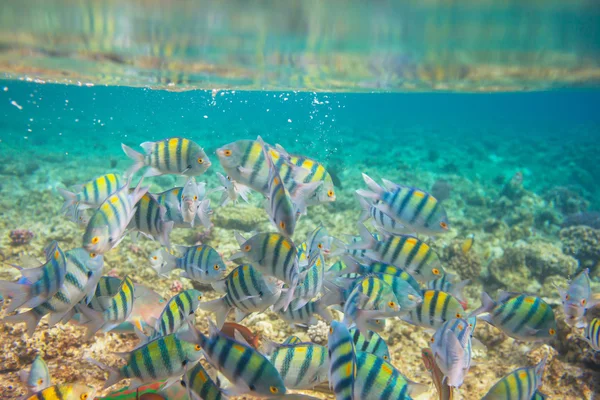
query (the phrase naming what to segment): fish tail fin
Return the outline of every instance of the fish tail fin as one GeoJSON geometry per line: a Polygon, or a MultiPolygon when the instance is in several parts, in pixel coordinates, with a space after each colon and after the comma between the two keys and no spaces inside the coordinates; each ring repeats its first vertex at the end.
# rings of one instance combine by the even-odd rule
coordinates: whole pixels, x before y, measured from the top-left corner
{"type": "Polygon", "coordinates": [[[0,293],[11,298],[11,302],[6,311],[8,313],[12,313],[31,299],[31,284],[20,284],[15,282],[5,281],[0,281],[0,293]]]}
{"type": "Polygon", "coordinates": [[[488,312],[492,310],[496,304],[492,299],[486,292],[482,292],[481,294],[481,298],[482,306],[475,310],[469,314],[469,318],[477,316],[480,314],[488,312]]]}
{"type": "Polygon", "coordinates": [[[210,216],[210,199],[205,199],[200,202],[200,203],[197,209],[197,214],[201,222],[206,229],[208,229],[211,227],[210,216]]]}
{"type": "MultiPolygon", "coordinates": [[[[142,176],[130,196],[132,196],[133,202],[131,203],[136,204],[141,200],[141,199],[148,191],[150,186],[142,187],[143,179],[144,179],[142,176]]],[[[128,178],[131,179],[131,177],[128,178]]],[[[132,214],[134,214],[133,211],[132,214]]]]}
{"type": "Polygon", "coordinates": [[[122,379],[120,371],[96,360],[88,357],[84,359],[91,364],[109,373],[109,376],[103,387],[103,390],[113,385],[118,382],[122,379]]]}
{"type": "Polygon", "coordinates": [[[290,286],[286,294],[281,308],[283,311],[287,311],[291,302],[294,300],[294,292],[297,286],[297,281],[295,284],[291,285],[290,286]]]}
{"type": "Polygon", "coordinates": [[[200,303],[199,308],[203,310],[215,313],[216,317],[216,323],[218,328],[221,329],[224,324],[227,317],[232,308],[228,307],[225,301],[225,297],[214,300],[200,303]]]}
{"type": "Polygon", "coordinates": [[[315,302],[315,313],[322,317],[327,323],[331,322],[333,318],[330,311],[325,307],[322,304],[320,299],[315,302]]]}
{"type": "Polygon", "coordinates": [[[363,173],[362,176],[364,181],[370,190],[376,194],[378,196],[382,195],[385,191],[385,189],[374,181],[374,180],[367,175],[363,173]]]}
{"type": "Polygon", "coordinates": [[[370,216],[370,212],[371,204],[365,197],[361,196],[356,193],[355,195],[359,202],[362,209],[359,219],[359,222],[363,222],[369,218],[370,216]]]}
{"type": "Polygon", "coordinates": [[[304,183],[298,184],[294,192],[294,195],[292,199],[298,214],[303,214],[306,212],[308,200],[321,185],[324,181],[313,181],[315,182],[304,183]]]}
{"type": "Polygon", "coordinates": [[[134,161],[134,163],[125,173],[126,176],[132,176],[139,170],[144,166],[144,154],[134,150],[128,146],[122,143],[122,148],[126,155],[134,161]]]}
{"type": "Polygon", "coordinates": [[[466,302],[466,298],[463,292],[466,286],[470,283],[470,279],[467,279],[457,283],[453,285],[451,292],[451,294],[455,296],[456,298],[462,302],[466,302]]]}
{"type": "Polygon", "coordinates": [[[174,221],[170,221],[168,222],[163,222],[162,227],[162,231],[158,239],[159,239],[159,243],[163,246],[169,248],[171,248],[170,239],[170,234],[173,229],[174,225],[174,221]]]}
{"type": "Polygon", "coordinates": [[[60,211],[62,213],[64,213],[68,211],[74,207],[76,207],[77,199],[77,195],[74,193],[62,188],[57,188],[58,193],[63,197],[64,201],[64,203],[60,211]]]}
{"type": "Polygon", "coordinates": [[[79,306],[78,309],[84,316],[88,318],[87,322],[83,324],[87,329],[86,335],[84,336],[84,340],[87,340],[94,336],[95,333],[102,329],[105,324],[103,313],[92,309],[86,306],[79,306]]]}
{"type": "Polygon", "coordinates": [[[11,315],[6,316],[2,321],[4,323],[25,323],[27,331],[28,336],[32,337],[43,315],[40,315],[35,312],[34,309],[29,310],[29,311],[17,314],[11,315]]]}
{"type": "Polygon", "coordinates": [[[361,241],[347,246],[347,248],[355,250],[369,249],[375,246],[375,240],[373,236],[363,223],[359,223],[358,228],[361,239],[361,241]]]}

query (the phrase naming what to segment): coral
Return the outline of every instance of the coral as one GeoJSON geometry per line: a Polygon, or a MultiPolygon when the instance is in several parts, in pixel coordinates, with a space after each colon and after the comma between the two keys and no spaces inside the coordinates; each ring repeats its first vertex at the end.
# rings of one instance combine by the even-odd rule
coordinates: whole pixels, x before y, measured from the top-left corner
{"type": "Polygon", "coordinates": [[[507,290],[534,293],[538,292],[546,279],[555,276],[568,277],[577,270],[577,260],[565,254],[557,247],[544,241],[536,241],[529,243],[520,240],[512,247],[505,248],[502,257],[494,259],[488,267],[489,280],[484,283],[488,286],[495,286],[507,290]]]}
{"type": "Polygon", "coordinates": [[[182,282],[178,280],[175,280],[171,283],[170,288],[171,292],[178,293],[182,291],[183,290],[183,286],[182,282]]]}
{"type": "Polygon", "coordinates": [[[514,176],[504,186],[501,192],[501,196],[507,198],[512,201],[517,201],[521,199],[526,193],[526,191],[523,187],[522,182],[523,184],[523,174],[520,172],[516,172],[514,176]]]}
{"type": "Polygon", "coordinates": [[[326,345],[328,338],[329,327],[324,321],[320,320],[316,324],[309,327],[308,331],[308,335],[312,342],[319,344],[326,345]]]}
{"type": "Polygon", "coordinates": [[[444,266],[450,270],[455,272],[463,279],[475,279],[479,277],[482,267],[481,261],[476,252],[472,249],[466,253],[462,251],[463,239],[454,239],[451,244],[442,249],[439,255],[444,266]]]}
{"type": "Polygon", "coordinates": [[[596,229],[600,229],[600,212],[582,212],[574,214],[568,215],[564,220],[561,227],[568,227],[581,225],[590,227],[596,229]]]}
{"type": "Polygon", "coordinates": [[[587,211],[590,203],[581,196],[581,195],[567,187],[558,186],[545,193],[543,197],[547,201],[552,204],[554,208],[566,215],[587,211]]]}
{"type": "Polygon", "coordinates": [[[436,180],[431,189],[431,194],[439,201],[443,201],[449,198],[452,190],[452,186],[448,181],[441,179],[436,180]]]}
{"type": "Polygon", "coordinates": [[[585,226],[576,226],[563,229],[560,232],[560,236],[563,246],[564,253],[572,256],[579,261],[580,269],[589,268],[592,272],[600,261],[600,230],[595,229],[585,226]]]}
{"type": "Polygon", "coordinates": [[[23,229],[16,229],[9,232],[9,237],[11,240],[11,245],[15,246],[19,246],[29,244],[34,237],[35,236],[33,232],[29,230],[23,229]]]}

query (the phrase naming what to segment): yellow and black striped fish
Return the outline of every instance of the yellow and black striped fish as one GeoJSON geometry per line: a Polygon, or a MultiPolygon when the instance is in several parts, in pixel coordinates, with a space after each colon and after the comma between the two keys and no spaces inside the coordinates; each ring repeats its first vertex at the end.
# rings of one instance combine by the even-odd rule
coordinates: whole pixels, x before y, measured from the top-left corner
{"type": "Polygon", "coordinates": [[[534,367],[525,367],[516,369],[498,381],[481,400],[504,400],[508,399],[515,400],[531,400],[542,383],[542,379],[546,362],[546,357],[534,367]]]}
{"type": "Polygon", "coordinates": [[[156,176],[166,174],[179,174],[189,176],[198,176],[203,174],[211,165],[209,158],[201,147],[196,143],[186,138],[174,137],[155,142],[145,142],[140,145],[144,150],[145,154],[138,152],[123,144],[122,147],[127,156],[134,160],[134,165],[126,172],[130,176],[146,165],[151,168],[145,173],[145,176],[156,176]]]}
{"type": "Polygon", "coordinates": [[[415,309],[410,311],[409,317],[404,320],[418,326],[436,329],[443,325],[447,321],[457,318],[466,318],[466,313],[460,302],[450,294],[442,291],[434,290],[423,290],[423,302],[417,305],[415,309]]]}
{"type": "Polygon", "coordinates": [[[121,188],[125,184],[118,175],[111,173],[96,178],[76,188],[77,193],[71,192],[61,188],[57,188],[58,192],[62,195],[65,201],[60,212],[66,212],[73,207],[80,208],[97,207],[101,205],[107,197],[121,188]]]}
{"type": "Polygon", "coordinates": [[[26,397],[26,400],[84,400],[93,399],[97,390],[91,386],[80,384],[59,384],[47,388],[29,397],[26,397]]]}

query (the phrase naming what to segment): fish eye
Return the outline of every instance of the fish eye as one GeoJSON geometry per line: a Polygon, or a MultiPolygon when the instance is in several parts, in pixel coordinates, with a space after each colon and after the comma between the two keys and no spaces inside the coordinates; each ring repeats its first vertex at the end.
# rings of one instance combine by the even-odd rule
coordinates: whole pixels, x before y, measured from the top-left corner
{"type": "Polygon", "coordinates": [[[204,162],[205,161],[201,158],[198,158],[197,160],[198,164],[203,164],[204,162]]]}
{"type": "Polygon", "coordinates": [[[274,386],[270,386],[270,389],[271,393],[276,394],[280,391],[279,390],[278,388],[274,386]]]}
{"type": "Polygon", "coordinates": [[[97,254],[93,252],[89,254],[90,256],[90,258],[94,258],[98,255],[97,254]]]}
{"type": "Polygon", "coordinates": [[[389,358],[389,357],[385,355],[384,354],[383,359],[387,361],[389,358]]]}
{"type": "Polygon", "coordinates": [[[440,273],[439,269],[435,268],[433,270],[432,268],[432,273],[435,275],[439,275],[440,273]]]}
{"type": "Polygon", "coordinates": [[[157,256],[153,256],[152,258],[153,260],[157,260],[159,258],[157,256]]]}
{"type": "Polygon", "coordinates": [[[228,157],[232,155],[232,154],[231,150],[227,149],[223,151],[224,155],[228,157]]]}
{"type": "Polygon", "coordinates": [[[38,385],[42,385],[44,381],[41,377],[40,379],[38,379],[37,383],[38,385]]]}
{"type": "Polygon", "coordinates": [[[333,197],[334,193],[333,190],[329,190],[327,193],[328,197],[333,197]]]}
{"type": "Polygon", "coordinates": [[[199,351],[203,348],[198,344],[196,344],[194,348],[195,348],[196,351],[199,351]]]}
{"type": "Polygon", "coordinates": [[[462,318],[462,317],[461,313],[456,313],[456,318],[462,318]]]}
{"type": "Polygon", "coordinates": [[[285,223],[284,221],[281,221],[279,225],[280,225],[281,229],[285,229],[286,224],[285,223]]]}
{"type": "Polygon", "coordinates": [[[99,242],[99,238],[100,237],[96,236],[94,237],[93,237],[91,241],[93,245],[94,244],[97,244],[99,242]]]}
{"type": "Polygon", "coordinates": [[[83,393],[82,395],[81,393],[80,399],[83,400],[87,400],[89,395],[87,393],[83,393]]]}
{"type": "Polygon", "coordinates": [[[193,197],[194,201],[198,200],[198,196],[195,196],[193,197]]]}
{"type": "Polygon", "coordinates": [[[316,246],[320,249],[324,248],[322,247],[324,246],[320,243],[316,246]]]}
{"type": "Polygon", "coordinates": [[[570,296],[571,295],[567,294],[566,293],[565,300],[570,300],[570,296]]]}
{"type": "Polygon", "coordinates": [[[215,264],[213,268],[215,269],[213,270],[219,270],[220,266],[217,264],[215,264]]]}
{"type": "Polygon", "coordinates": [[[396,303],[392,301],[391,300],[388,304],[389,306],[393,308],[394,307],[396,306],[396,303]]]}
{"type": "Polygon", "coordinates": [[[552,328],[551,327],[548,331],[550,335],[555,335],[556,333],[556,331],[552,328]]]}
{"type": "Polygon", "coordinates": [[[200,294],[197,298],[198,300],[202,300],[202,296],[200,294]]]}
{"type": "Polygon", "coordinates": [[[440,227],[444,229],[447,229],[448,228],[448,224],[446,222],[442,221],[441,223],[440,221],[440,227]]]}
{"type": "Polygon", "coordinates": [[[378,318],[376,321],[375,319],[375,323],[379,325],[381,322],[378,318]]]}
{"type": "Polygon", "coordinates": [[[329,332],[331,334],[333,334],[333,330],[334,332],[333,327],[330,327],[329,332]]]}
{"type": "Polygon", "coordinates": [[[244,251],[248,252],[249,250],[250,252],[251,246],[252,245],[248,245],[244,246],[244,251]]]}
{"type": "Polygon", "coordinates": [[[581,305],[584,306],[586,305],[586,299],[582,299],[581,301],[581,305]]]}
{"type": "Polygon", "coordinates": [[[435,341],[434,337],[431,337],[430,342],[432,343],[436,342],[435,341]]]}

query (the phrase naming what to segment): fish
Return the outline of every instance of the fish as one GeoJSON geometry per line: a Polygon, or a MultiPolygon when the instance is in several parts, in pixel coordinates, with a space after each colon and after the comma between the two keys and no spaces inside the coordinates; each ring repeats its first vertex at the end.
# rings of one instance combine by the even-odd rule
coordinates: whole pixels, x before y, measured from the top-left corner
{"type": "Polygon", "coordinates": [[[221,333],[213,322],[209,318],[209,337],[205,335],[190,324],[190,330],[184,333],[187,340],[201,347],[208,362],[226,377],[234,386],[232,391],[238,394],[248,393],[253,396],[276,397],[285,395],[287,391],[282,378],[277,370],[267,358],[247,344],[240,342],[221,333]]]}
{"type": "Polygon", "coordinates": [[[238,200],[241,197],[248,204],[248,197],[250,193],[251,189],[248,187],[237,182],[233,180],[229,177],[217,172],[217,176],[222,186],[221,192],[223,191],[220,201],[220,206],[225,206],[230,200],[233,204],[237,204],[238,200]]]}
{"type": "Polygon", "coordinates": [[[72,207],[71,209],[67,210],[66,215],[68,219],[80,226],[86,227],[90,220],[92,215],[93,209],[89,209],[77,207],[72,207]]]}
{"type": "Polygon", "coordinates": [[[181,400],[188,399],[188,394],[186,388],[182,385],[173,384],[167,388],[162,389],[166,381],[163,380],[142,385],[139,387],[132,390],[126,388],[111,392],[105,397],[97,397],[96,400],[181,400]]]}
{"type": "Polygon", "coordinates": [[[99,207],[109,196],[122,188],[126,184],[119,175],[113,173],[109,173],[96,178],[84,184],[74,187],[77,193],[71,192],[61,188],[57,188],[57,190],[65,200],[60,212],[68,212],[72,213],[76,210],[99,207]]]}
{"type": "Polygon", "coordinates": [[[462,280],[464,281],[453,283],[454,276],[448,273],[443,276],[439,278],[429,281],[426,285],[427,289],[444,291],[445,292],[452,294],[455,298],[459,300],[463,308],[467,309],[467,303],[466,298],[463,292],[464,288],[470,283],[470,280],[462,280]]]}
{"type": "Polygon", "coordinates": [[[155,332],[150,338],[155,338],[168,335],[172,333],[176,333],[181,327],[187,327],[186,321],[190,316],[194,314],[198,307],[199,302],[204,298],[200,291],[193,289],[188,289],[177,294],[170,299],[165,306],[154,327],[155,332]]]}
{"type": "Polygon", "coordinates": [[[254,334],[248,327],[232,322],[225,322],[219,331],[224,334],[232,338],[236,338],[236,333],[242,335],[245,341],[254,348],[258,350],[260,343],[260,334],[254,334]]]}
{"type": "Polygon", "coordinates": [[[600,351],[600,319],[596,318],[589,322],[585,328],[583,339],[596,351],[600,351]]]}
{"type": "Polygon", "coordinates": [[[269,169],[260,143],[253,140],[238,140],[216,149],[216,153],[221,165],[230,179],[265,195],[268,193],[268,181],[269,169]]]}
{"type": "Polygon", "coordinates": [[[534,367],[526,367],[518,368],[502,378],[482,397],[482,400],[498,400],[502,399],[529,400],[533,397],[537,390],[542,384],[542,380],[547,358],[545,357],[534,367]]]}
{"type": "Polygon", "coordinates": [[[362,209],[362,212],[359,218],[359,222],[363,222],[370,218],[372,219],[372,225],[379,231],[385,234],[392,234],[396,235],[407,234],[413,233],[410,229],[396,221],[396,220],[377,207],[371,202],[365,198],[358,195],[356,196],[362,209]]]}
{"type": "Polygon", "coordinates": [[[440,235],[447,232],[450,228],[445,210],[442,204],[434,197],[430,194],[422,190],[406,186],[396,184],[390,181],[384,180],[385,188],[382,187],[367,175],[363,173],[363,178],[370,191],[361,189],[356,192],[361,196],[371,199],[377,202],[374,206],[391,217],[414,233],[432,236],[440,235]]]}
{"type": "Polygon", "coordinates": [[[330,313],[322,304],[321,299],[314,301],[309,301],[302,306],[298,307],[299,300],[293,300],[287,310],[284,311],[280,309],[276,311],[279,317],[280,317],[291,325],[296,326],[308,326],[315,325],[317,322],[315,315],[318,315],[326,321],[331,321],[332,317],[330,313]]]}
{"type": "Polygon", "coordinates": [[[137,186],[132,193],[129,193],[129,184],[124,185],[122,188],[110,195],[94,213],[91,218],[86,228],[83,238],[83,247],[90,252],[100,253],[102,254],[110,250],[118,245],[122,239],[126,229],[134,215],[136,211],[136,203],[149,191],[147,187],[141,188],[142,179],[137,186]]]}
{"type": "Polygon", "coordinates": [[[334,320],[330,325],[328,337],[329,373],[329,383],[335,394],[336,400],[354,400],[353,396],[355,389],[355,382],[357,378],[357,360],[353,341],[348,329],[344,324],[334,320]]]}
{"type": "Polygon", "coordinates": [[[374,276],[386,283],[390,286],[397,300],[398,305],[403,312],[416,308],[423,300],[422,295],[420,290],[415,290],[413,286],[407,281],[393,275],[381,273],[371,275],[374,276]]]}
{"type": "Polygon", "coordinates": [[[200,362],[199,362],[185,374],[182,381],[183,385],[187,389],[190,400],[226,400],[227,396],[222,391],[219,387],[211,378],[200,362]]]}
{"type": "Polygon", "coordinates": [[[245,257],[251,260],[253,267],[264,274],[272,276],[288,284],[288,291],[282,305],[283,310],[285,311],[294,297],[294,292],[300,279],[299,268],[297,261],[297,250],[293,242],[288,238],[283,235],[276,233],[259,233],[253,236],[249,239],[245,239],[242,235],[236,232],[236,239],[240,245],[241,251],[231,256],[229,260],[234,260],[245,257]]]}
{"type": "Polygon", "coordinates": [[[50,314],[49,328],[60,322],[67,322],[75,313],[74,308],[80,301],[93,293],[100,279],[104,264],[102,254],[88,253],[84,248],[78,248],[65,252],[66,262],[66,273],[64,281],[59,290],[47,301],[25,312],[6,316],[3,321],[13,323],[25,322],[28,334],[31,338],[41,319],[46,315],[50,314]]]}
{"type": "Polygon", "coordinates": [[[215,300],[200,303],[199,308],[206,311],[214,312],[216,315],[218,327],[222,327],[225,322],[227,316],[233,308],[236,310],[236,322],[240,322],[248,315],[253,312],[262,312],[275,303],[280,296],[282,285],[264,277],[261,272],[249,264],[242,264],[229,273],[223,281],[214,282],[213,286],[216,290],[225,294],[225,296],[215,300]]]}
{"type": "Polygon", "coordinates": [[[429,372],[431,374],[434,385],[437,391],[439,400],[454,400],[454,388],[449,386],[444,379],[444,375],[438,366],[435,359],[433,352],[430,348],[423,348],[421,352],[422,358],[423,363],[425,367],[429,372]]]}
{"type": "Polygon", "coordinates": [[[359,330],[355,328],[350,328],[349,332],[353,340],[356,352],[367,352],[381,358],[386,361],[390,362],[391,358],[387,344],[380,335],[373,331],[369,331],[370,339],[361,334],[359,330]]]}
{"type": "Polygon", "coordinates": [[[472,329],[470,323],[464,319],[452,319],[441,325],[432,337],[430,345],[434,355],[437,365],[444,374],[444,383],[452,387],[458,388],[462,385],[467,374],[471,364],[472,348],[471,343],[472,329]]]}
{"type": "Polygon", "coordinates": [[[306,244],[307,258],[310,259],[312,255],[316,252],[321,252],[324,256],[328,256],[331,250],[333,239],[328,233],[326,229],[323,224],[319,224],[309,235],[307,239],[306,244]]]}
{"type": "Polygon", "coordinates": [[[481,295],[482,306],[478,309],[472,312],[468,317],[477,317],[495,326],[509,336],[515,339],[523,341],[547,341],[555,337],[557,332],[557,326],[553,310],[550,306],[539,297],[524,294],[503,292],[499,295],[497,302],[493,301],[487,293],[483,292],[481,295]],[[482,313],[490,313],[485,315],[481,316],[482,313]]]}
{"type": "Polygon", "coordinates": [[[137,203],[135,212],[133,217],[129,223],[128,228],[130,230],[137,231],[150,238],[157,240],[161,245],[169,248],[171,246],[169,237],[174,225],[174,221],[165,221],[166,208],[158,203],[154,196],[146,192],[137,203]]]}
{"type": "Polygon", "coordinates": [[[189,223],[193,228],[199,212],[199,208],[206,194],[205,183],[196,184],[195,178],[193,176],[188,178],[186,183],[182,189],[182,195],[180,203],[181,207],[181,215],[184,222],[189,223]]]}
{"type": "Polygon", "coordinates": [[[410,311],[409,315],[402,317],[405,321],[417,326],[428,328],[437,329],[448,321],[456,318],[460,319],[466,317],[466,312],[458,300],[450,294],[442,291],[434,290],[423,290],[423,302],[417,305],[416,309],[410,311]]]}
{"type": "Polygon", "coordinates": [[[158,250],[150,254],[150,262],[152,267],[156,270],[159,275],[166,275],[174,269],[182,269],[180,276],[200,283],[212,283],[223,279],[226,274],[226,266],[218,252],[210,246],[202,244],[194,246],[176,246],[176,248],[182,256],[178,257],[163,249],[158,250]]]}
{"type": "Polygon", "coordinates": [[[165,388],[173,383],[178,382],[185,371],[199,361],[203,353],[202,348],[199,344],[184,340],[176,333],[155,339],[129,352],[123,353],[114,353],[125,360],[126,364],[118,368],[110,367],[96,360],[88,358],[87,361],[105,371],[109,371],[109,376],[103,387],[104,390],[124,379],[130,378],[129,389],[135,389],[146,383],[166,379],[165,388]]]}
{"type": "Polygon", "coordinates": [[[466,238],[462,243],[461,246],[461,251],[464,253],[462,254],[467,254],[471,249],[474,244],[475,240],[474,234],[469,234],[466,238]]]}
{"type": "Polygon", "coordinates": [[[54,400],[58,399],[65,400],[90,400],[94,398],[96,391],[96,389],[91,386],[82,384],[56,384],[58,385],[51,386],[43,390],[25,398],[25,400],[54,400]]]}
{"type": "Polygon", "coordinates": [[[21,272],[23,278],[27,280],[26,284],[22,282],[0,281],[0,292],[12,299],[10,304],[5,311],[10,314],[19,308],[34,308],[47,301],[55,295],[63,285],[66,274],[66,257],[56,241],[52,241],[44,250],[46,257],[46,262],[39,267],[26,269],[13,265],[16,268],[21,272]]]}
{"type": "Polygon", "coordinates": [[[372,261],[367,264],[358,263],[357,261],[350,257],[343,256],[342,259],[345,260],[344,264],[347,268],[343,270],[347,273],[351,273],[355,272],[363,275],[376,274],[387,274],[406,281],[417,293],[421,293],[421,288],[417,280],[408,272],[398,267],[388,264],[376,261],[372,261]]]}
{"type": "Polygon", "coordinates": [[[265,354],[269,357],[271,364],[276,368],[288,389],[312,389],[317,385],[327,381],[328,377],[328,354],[327,347],[314,343],[277,344],[267,341],[264,346],[265,350],[265,354]]]}
{"type": "Polygon", "coordinates": [[[424,392],[428,389],[427,385],[421,384],[410,380],[403,375],[390,363],[368,352],[357,352],[356,356],[357,370],[354,386],[353,399],[358,400],[366,400],[391,398],[401,400],[410,400],[412,397],[424,392]]]}
{"type": "Polygon", "coordinates": [[[31,365],[29,372],[22,370],[19,373],[19,378],[26,386],[29,395],[39,392],[51,386],[51,379],[47,364],[39,354],[38,354],[31,365]]]}
{"type": "Polygon", "coordinates": [[[121,282],[117,294],[111,297],[100,297],[98,299],[104,311],[97,311],[84,305],[79,305],[77,310],[90,320],[83,324],[88,328],[85,336],[85,340],[91,338],[95,333],[101,329],[106,333],[127,320],[133,308],[134,298],[134,285],[132,279],[126,276],[121,282]]]}
{"type": "Polygon", "coordinates": [[[184,213],[188,213],[194,207],[194,204],[188,205],[184,204],[184,193],[185,187],[176,187],[160,193],[154,194],[159,204],[165,207],[166,211],[165,216],[165,221],[174,221],[174,227],[185,228],[192,227],[197,224],[201,224],[206,228],[210,228],[211,224],[210,219],[212,212],[210,208],[210,199],[204,198],[206,194],[204,183],[197,184],[197,187],[199,200],[194,218],[191,222],[185,222],[192,217],[188,214],[184,217],[184,213]]]}
{"type": "Polygon", "coordinates": [[[584,317],[588,309],[594,307],[597,303],[593,297],[590,285],[589,269],[585,269],[569,282],[569,286],[567,290],[558,289],[562,302],[565,315],[565,321],[570,326],[578,328],[582,328],[586,326],[584,317]]]}
{"type": "Polygon", "coordinates": [[[289,337],[281,344],[287,345],[291,345],[300,343],[303,341],[297,336],[293,335],[289,337]]]}
{"type": "Polygon", "coordinates": [[[197,176],[201,175],[211,166],[211,162],[205,152],[197,143],[185,138],[175,137],[153,142],[145,142],[139,145],[144,149],[144,154],[136,151],[122,143],[122,148],[126,155],[134,161],[133,166],[125,173],[129,176],[133,176],[137,171],[145,166],[150,167],[144,176],[157,176],[165,174],[178,174],[188,176],[197,176]]]}
{"type": "Polygon", "coordinates": [[[382,280],[374,276],[368,276],[360,279],[350,293],[344,305],[344,324],[349,327],[353,322],[363,335],[367,336],[370,329],[366,325],[368,321],[372,319],[398,316],[400,309],[395,295],[391,287],[382,280]]]}
{"type": "Polygon", "coordinates": [[[362,240],[358,243],[351,245],[349,249],[366,249],[365,256],[372,260],[396,266],[408,272],[417,279],[425,282],[443,276],[445,272],[437,254],[429,245],[415,237],[406,235],[400,236],[391,235],[383,240],[376,240],[363,224],[359,224],[359,231],[362,240]]]}
{"type": "MultiPolygon", "coordinates": [[[[325,260],[320,251],[312,253],[313,259],[309,261],[309,266],[302,275],[304,277],[298,283],[295,290],[294,299],[296,310],[302,307],[308,302],[322,293],[324,280],[325,266],[325,260]]],[[[288,289],[284,289],[285,292],[288,289]]]]}

